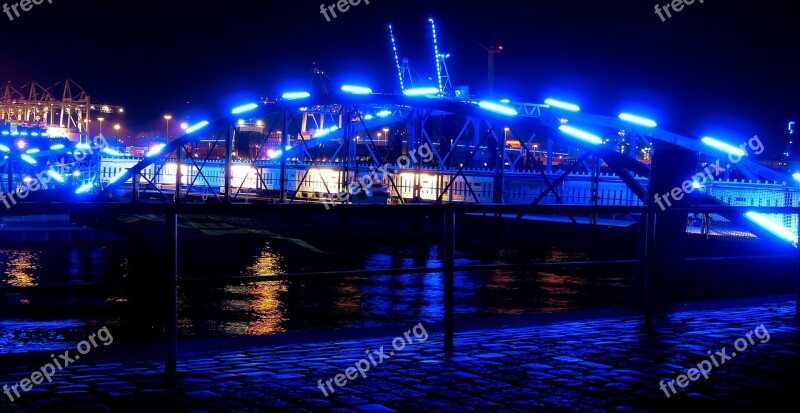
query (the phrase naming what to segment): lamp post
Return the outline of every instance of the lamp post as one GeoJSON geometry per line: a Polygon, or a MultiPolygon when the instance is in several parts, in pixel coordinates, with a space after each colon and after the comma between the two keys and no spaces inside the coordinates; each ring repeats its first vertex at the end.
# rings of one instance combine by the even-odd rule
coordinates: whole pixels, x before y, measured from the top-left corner
{"type": "Polygon", "coordinates": [[[99,123],[99,135],[102,136],[103,136],[102,131],[102,124],[105,119],[104,117],[98,117],[97,119],[99,123]]]}
{"type": "Polygon", "coordinates": [[[162,117],[166,120],[166,141],[169,142],[169,122],[172,118],[172,115],[168,114],[166,114],[162,117]]]}
{"type": "Polygon", "coordinates": [[[384,133],[384,141],[388,143],[388,138],[390,129],[387,127],[382,129],[384,133]]]}

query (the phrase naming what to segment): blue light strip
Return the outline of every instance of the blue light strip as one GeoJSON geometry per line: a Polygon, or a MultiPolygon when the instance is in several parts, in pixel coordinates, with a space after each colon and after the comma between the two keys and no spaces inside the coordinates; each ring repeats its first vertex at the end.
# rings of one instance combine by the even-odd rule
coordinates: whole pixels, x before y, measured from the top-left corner
{"type": "Polygon", "coordinates": [[[393,31],[393,26],[390,24],[388,27],[390,32],[390,36],[392,45],[393,53],[395,61],[400,84],[401,92],[405,92],[404,82],[403,77],[402,69],[400,63],[395,37],[393,31]]]}

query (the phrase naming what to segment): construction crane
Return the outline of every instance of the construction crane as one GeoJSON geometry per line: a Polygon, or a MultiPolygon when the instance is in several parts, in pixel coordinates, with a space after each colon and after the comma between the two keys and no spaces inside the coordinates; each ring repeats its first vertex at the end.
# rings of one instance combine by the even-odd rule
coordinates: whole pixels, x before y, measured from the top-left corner
{"type": "Polygon", "coordinates": [[[432,34],[437,77],[439,93],[443,96],[452,97],[455,95],[447,66],[446,61],[450,56],[450,54],[443,54],[439,52],[438,39],[435,20],[430,17],[429,21],[431,25],[432,34]]]}
{"type": "Polygon", "coordinates": [[[392,50],[398,78],[399,78],[400,91],[401,95],[406,89],[406,83],[411,88],[414,88],[413,79],[411,75],[411,70],[409,61],[407,58],[403,58],[401,63],[398,50],[396,38],[394,34],[394,29],[392,24],[388,24],[388,28],[390,36],[392,50]],[[408,81],[406,82],[406,76],[408,77],[408,81]]]}

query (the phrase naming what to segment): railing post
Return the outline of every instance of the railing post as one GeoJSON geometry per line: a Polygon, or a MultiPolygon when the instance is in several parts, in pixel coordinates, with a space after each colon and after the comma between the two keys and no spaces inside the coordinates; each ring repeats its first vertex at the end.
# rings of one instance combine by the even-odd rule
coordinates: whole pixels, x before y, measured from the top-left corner
{"type": "Polygon", "coordinates": [[[443,242],[444,246],[443,262],[445,270],[444,303],[444,319],[445,323],[444,344],[445,357],[448,359],[452,357],[454,348],[454,262],[455,240],[455,213],[445,206],[444,221],[444,238],[443,242]]]}
{"type": "MultiPolygon", "coordinates": [[[[287,200],[287,156],[281,156],[280,177],[280,203],[285,203],[287,200]]],[[[288,110],[282,113],[283,129],[281,135],[281,150],[285,152],[287,147],[289,144],[289,119],[288,110]]],[[[302,159],[301,155],[300,159],[302,159]]]]}
{"type": "Polygon", "coordinates": [[[650,211],[645,214],[645,232],[643,253],[641,259],[643,263],[641,267],[643,272],[643,289],[644,313],[644,324],[646,332],[652,331],[655,308],[655,300],[653,287],[654,281],[654,257],[653,257],[655,245],[656,235],[655,236],[657,218],[654,212],[650,211]]]}
{"type": "Polygon", "coordinates": [[[176,171],[175,194],[175,204],[180,203],[181,192],[182,180],[182,174],[181,170],[182,166],[182,145],[179,145],[176,151],[177,153],[176,171]]]}
{"type": "Polygon", "coordinates": [[[132,176],[132,203],[136,204],[137,203],[139,202],[139,195],[141,174],[139,173],[133,173],[132,176]]]}
{"type": "Polygon", "coordinates": [[[231,188],[232,160],[232,156],[234,133],[234,129],[233,125],[230,125],[225,144],[226,155],[225,160],[225,174],[224,179],[225,199],[224,197],[225,203],[230,204],[232,200],[231,188]]]}
{"type": "Polygon", "coordinates": [[[178,314],[178,233],[178,217],[176,205],[167,205],[165,215],[165,274],[165,284],[167,287],[167,298],[165,320],[165,376],[168,382],[175,381],[177,366],[178,314]]]}

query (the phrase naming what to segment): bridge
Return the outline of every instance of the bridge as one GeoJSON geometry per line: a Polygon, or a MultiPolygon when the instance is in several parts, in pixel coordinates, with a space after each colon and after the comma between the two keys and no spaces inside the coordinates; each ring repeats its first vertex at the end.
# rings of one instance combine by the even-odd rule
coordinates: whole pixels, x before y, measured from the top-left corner
{"type": "MultiPolygon", "coordinates": [[[[402,95],[380,94],[359,86],[343,86],[339,93],[314,96],[305,92],[285,93],[282,98],[247,104],[216,120],[197,123],[172,142],[151,147],[144,156],[135,157],[109,145],[102,136],[79,143],[23,136],[5,131],[0,142],[5,214],[24,213],[19,205],[32,202],[165,203],[322,203],[326,209],[344,203],[412,204],[419,203],[651,206],[727,205],[731,206],[800,207],[799,177],[765,167],[752,159],[765,148],[757,137],[692,138],[661,129],[655,121],[625,112],[616,117],[584,113],[577,105],[548,98],[543,104],[502,101],[482,101],[445,97],[435,89],[407,89],[402,95]],[[730,179],[733,170],[742,178],[730,179]]],[[[797,243],[797,214],[756,215],[752,214],[713,215],[713,220],[760,235],[797,243]]]]}

